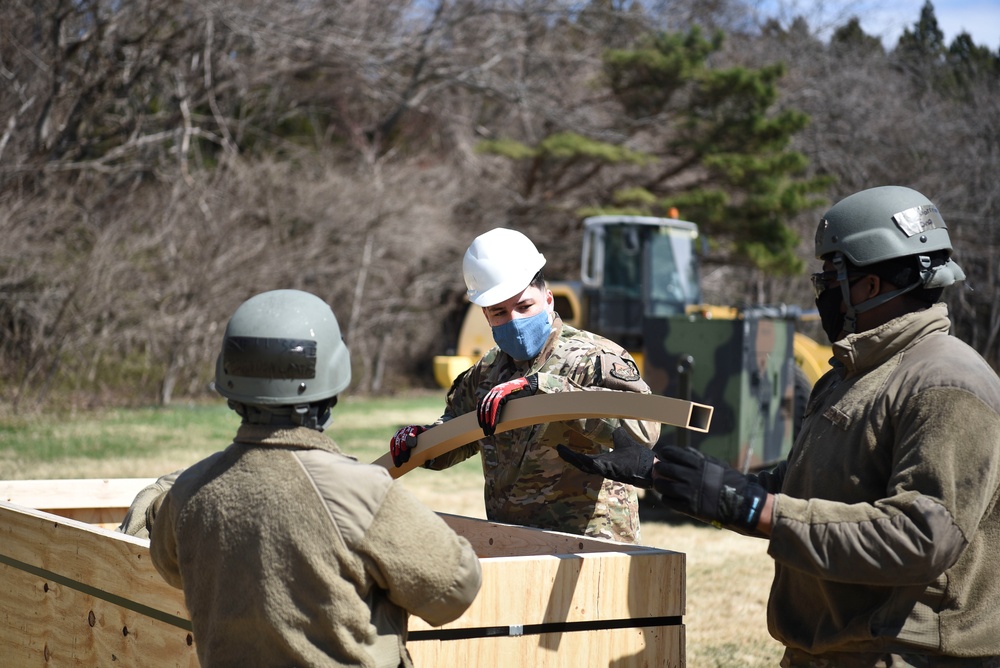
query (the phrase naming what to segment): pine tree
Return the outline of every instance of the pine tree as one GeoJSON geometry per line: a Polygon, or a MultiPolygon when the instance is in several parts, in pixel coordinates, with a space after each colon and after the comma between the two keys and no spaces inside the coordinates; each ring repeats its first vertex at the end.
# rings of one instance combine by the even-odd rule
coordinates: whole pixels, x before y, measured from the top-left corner
{"type": "Polygon", "coordinates": [[[506,139],[484,143],[480,149],[514,159],[521,179],[521,200],[541,199],[547,207],[572,207],[577,216],[607,213],[662,215],[675,206],[684,218],[697,222],[713,241],[718,255],[727,262],[754,266],[772,273],[789,274],[801,271],[802,263],[795,253],[799,238],[787,224],[796,214],[820,204],[813,194],[822,190],[829,181],[806,175],[807,159],[789,148],[791,137],[807,125],[807,116],[795,110],[776,109],[777,83],[785,71],[781,64],[754,68],[714,66],[713,59],[724,43],[721,32],[707,38],[696,28],[686,33],[653,34],[632,49],[612,49],[604,52],[601,90],[606,91],[608,126],[585,132],[558,130],[533,144],[506,139]]]}

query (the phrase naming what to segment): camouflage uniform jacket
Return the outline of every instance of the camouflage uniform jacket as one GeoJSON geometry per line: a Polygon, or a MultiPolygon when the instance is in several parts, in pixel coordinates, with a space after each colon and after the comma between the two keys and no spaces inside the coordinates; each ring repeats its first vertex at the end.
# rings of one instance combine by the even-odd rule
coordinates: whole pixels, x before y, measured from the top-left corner
{"type": "MultiPolygon", "coordinates": [[[[584,453],[595,454],[610,449],[612,431],[622,423],[638,441],[652,447],[658,438],[660,425],[655,422],[595,418],[536,425],[500,433],[469,444],[428,462],[427,468],[443,469],[480,453],[485,479],[484,495],[487,517],[494,521],[630,542],[639,541],[638,499],[634,487],[582,472],[560,459],[555,446],[561,443],[584,453]]],[[[553,331],[536,359],[518,363],[496,347],[456,380],[449,392],[445,411],[435,425],[476,409],[478,403],[494,386],[518,377],[538,373],[538,393],[577,391],[624,391],[650,393],[630,355],[622,347],[602,337],[564,325],[557,314],[553,315],[553,331]]]]}
{"type": "Polygon", "coordinates": [[[813,389],[800,433],[787,462],[757,478],[776,493],[769,553],[777,563],[767,612],[770,633],[787,646],[787,665],[826,665],[869,665],[891,653],[903,656],[908,665],[998,665],[980,659],[945,661],[941,657],[1000,657],[1000,401],[1000,378],[973,349],[949,334],[947,307],[940,303],[926,310],[901,316],[876,329],[845,337],[833,346],[837,364],[813,389]],[[868,663],[847,662],[840,653],[866,654],[868,663]]]}
{"type": "Polygon", "coordinates": [[[164,496],[151,528],[150,558],[166,582],[183,590],[192,623],[196,651],[201,666],[343,666],[396,668],[413,666],[405,646],[408,612],[436,626],[458,618],[472,602],[481,584],[481,566],[470,544],[392,479],[384,468],[362,463],[341,453],[331,439],[313,429],[243,424],[232,445],[183,471],[164,496]]]}

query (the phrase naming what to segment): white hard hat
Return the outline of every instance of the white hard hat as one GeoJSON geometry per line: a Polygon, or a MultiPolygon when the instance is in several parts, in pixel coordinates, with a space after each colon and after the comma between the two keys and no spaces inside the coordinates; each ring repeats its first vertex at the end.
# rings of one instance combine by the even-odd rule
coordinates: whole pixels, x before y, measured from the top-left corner
{"type": "Polygon", "coordinates": [[[535,275],[545,265],[545,259],[526,235],[517,231],[505,228],[496,228],[477,237],[467,249],[463,262],[463,272],[470,301],[480,306],[491,306],[517,295],[528,287],[535,275]]]}

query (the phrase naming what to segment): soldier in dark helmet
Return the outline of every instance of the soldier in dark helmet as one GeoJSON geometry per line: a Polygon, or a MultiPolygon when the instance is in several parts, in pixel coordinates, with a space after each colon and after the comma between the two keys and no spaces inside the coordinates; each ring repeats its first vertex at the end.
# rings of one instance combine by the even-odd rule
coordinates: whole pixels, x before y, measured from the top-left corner
{"type": "Polygon", "coordinates": [[[965,278],[952,256],[952,245],[941,213],[924,195],[906,187],[884,186],[856,193],[835,204],[819,222],[814,245],[823,270],[813,276],[817,305],[834,351],[833,368],[814,387],[800,432],[787,460],[768,472],[746,475],[692,449],[668,448],[654,457],[624,434],[616,434],[618,449],[593,459],[563,450],[561,454],[575,465],[654,488],[667,505],[698,519],[769,540],[768,552],[776,564],[768,607],[769,632],[786,647],[781,666],[871,668],[879,666],[1000,667],[1000,394],[999,377],[972,348],[951,335],[947,306],[939,301],[943,290],[965,278]]]}
{"type": "Polygon", "coordinates": [[[390,478],[385,468],[362,463],[344,454],[322,431],[331,423],[331,410],[351,380],[350,358],[331,308],[316,296],[295,290],[278,290],[253,296],[239,307],[228,322],[217,364],[216,387],[243,420],[231,445],[163,482],[167,491],[151,503],[150,552],[155,567],[169,584],[183,589],[201,666],[364,666],[393,668],[412,665],[405,646],[408,614],[416,614],[434,626],[454,620],[466,610],[480,589],[480,564],[469,543],[390,478]]]}

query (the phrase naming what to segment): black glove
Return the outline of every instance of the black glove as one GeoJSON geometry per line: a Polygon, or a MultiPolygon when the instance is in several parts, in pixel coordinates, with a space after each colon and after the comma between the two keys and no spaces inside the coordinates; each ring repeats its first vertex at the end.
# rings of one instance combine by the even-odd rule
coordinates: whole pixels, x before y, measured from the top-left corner
{"type": "Polygon", "coordinates": [[[658,460],[654,466],[656,477],[653,482],[654,489],[660,494],[665,504],[674,509],[697,519],[717,525],[752,532],[756,527],[767,497],[766,490],[726,464],[693,448],[669,446],[656,453],[658,460]]]}
{"type": "Polygon", "coordinates": [[[563,445],[557,445],[557,450],[560,457],[582,471],[647,489],[653,486],[652,472],[654,452],[633,440],[624,428],[618,426],[613,433],[614,449],[610,452],[592,456],[577,452],[563,445]]]}
{"type": "Polygon", "coordinates": [[[531,396],[538,390],[538,379],[536,374],[525,377],[518,377],[493,387],[480,401],[477,407],[477,419],[484,432],[484,436],[492,436],[495,432],[499,419],[501,408],[515,393],[521,396],[531,396]]]}

